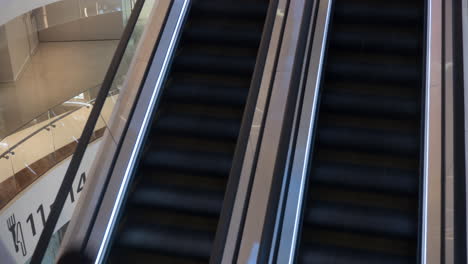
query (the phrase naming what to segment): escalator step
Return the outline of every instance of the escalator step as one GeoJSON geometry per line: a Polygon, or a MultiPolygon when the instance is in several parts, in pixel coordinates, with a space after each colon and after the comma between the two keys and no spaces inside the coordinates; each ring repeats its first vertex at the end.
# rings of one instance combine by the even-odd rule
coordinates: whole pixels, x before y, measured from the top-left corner
{"type": "Polygon", "coordinates": [[[334,31],[331,35],[332,44],[334,48],[339,48],[345,50],[353,50],[357,52],[368,51],[391,52],[396,52],[408,54],[417,52],[420,44],[419,39],[415,37],[414,30],[409,30],[401,26],[397,28],[394,26],[387,28],[382,26],[368,27],[362,27],[358,25],[340,24],[334,26],[334,31]]]}
{"type": "Polygon", "coordinates": [[[215,153],[191,152],[185,152],[168,149],[163,149],[161,150],[149,151],[145,157],[144,166],[167,168],[180,171],[185,171],[209,174],[228,176],[231,165],[231,156],[215,153]]]}
{"type": "Polygon", "coordinates": [[[246,87],[232,86],[220,84],[217,85],[189,83],[178,82],[173,84],[172,84],[166,95],[169,100],[194,103],[207,104],[217,104],[224,105],[243,106],[247,98],[248,90],[248,86],[246,87]]]}
{"type": "Polygon", "coordinates": [[[323,162],[319,162],[312,170],[311,176],[313,181],[317,183],[340,186],[346,186],[350,188],[364,190],[369,190],[410,194],[414,194],[417,190],[418,186],[418,175],[417,171],[380,167],[375,167],[352,165],[339,163],[323,162]]]}
{"type": "Polygon", "coordinates": [[[368,152],[386,153],[390,153],[410,155],[417,155],[419,150],[419,141],[411,134],[405,134],[374,129],[364,129],[340,127],[329,127],[319,127],[318,134],[318,144],[321,146],[333,147],[341,149],[350,149],[368,152]]]}
{"type": "Polygon", "coordinates": [[[223,198],[223,193],[205,191],[184,189],[162,186],[161,185],[157,186],[145,184],[145,186],[136,190],[131,202],[137,206],[152,207],[178,211],[183,211],[198,214],[206,214],[219,215],[221,209],[223,198]]]}
{"type": "Polygon", "coordinates": [[[247,4],[240,4],[239,1],[230,1],[208,0],[195,0],[192,9],[195,16],[200,15],[214,17],[233,17],[246,19],[249,18],[259,19],[263,22],[265,16],[268,8],[268,1],[251,1],[247,4]]]}
{"type": "Polygon", "coordinates": [[[421,10],[417,4],[413,4],[412,1],[382,1],[360,0],[351,0],[347,1],[342,1],[336,5],[335,12],[335,20],[340,21],[357,23],[357,22],[373,24],[380,23],[385,24],[389,23],[396,24],[413,25],[418,23],[423,18],[423,10],[421,10]]]}
{"type": "Polygon", "coordinates": [[[389,236],[414,237],[417,232],[417,225],[414,221],[415,217],[395,210],[355,206],[331,202],[317,201],[313,201],[307,211],[305,218],[305,223],[311,225],[327,228],[372,234],[389,236]]]}
{"type": "Polygon", "coordinates": [[[413,99],[394,96],[377,96],[356,94],[337,91],[331,91],[326,94],[324,94],[322,103],[324,108],[329,111],[345,113],[353,113],[372,116],[392,117],[405,119],[418,117],[420,107],[417,101],[413,99]],[[394,106],[398,104],[398,108],[394,106]]]}
{"type": "Polygon", "coordinates": [[[169,114],[161,117],[157,123],[155,128],[157,132],[162,130],[168,133],[183,135],[191,135],[207,137],[229,139],[236,140],[240,125],[240,120],[232,119],[209,118],[198,115],[191,115],[169,114]]]}
{"type": "Polygon", "coordinates": [[[203,232],[190,230],[172,229],[165,227],[159,227],[155,225],[129,224],[129,227],[123,230],[118,240],[118,246],[123,247],[150,250],[156,253],[175,255],[186,257],[190,257],[207,259],[209,258],[212,245],[213,242],[211,238],[213,235],[208,232],[203,232]]]}
{"type": "Polygon", "coordinates": [[[245,24],[239,27],[239,24],[233,24],[230,20],[228,24],[223,20],[219,19],[213,20],[205,20],[200,21],[194,21],[188,28],[184,35],[183,41],[188,41],[200,43],[228,45],[250,47],[257,47],[260,42],[262,28],[254,23],[246,23],[243,21],[238,21],[245,24]]]}
{"type": "Polygon", "coordinates": [[[359,56],[349,53],[339,53],[341,54],[332,55],[328,58],[328,62],[326,68],[326,74],[331,75],[332,78],[339,79],[359,80],[401,83],[417,83],[420,79],[420,70],[414,62],[404,58],[396,56],[386,56],[382,57],[368,56],[359,56]]]}
{"type": "Polygon", "coordinates": [[[168,255],[156,254],[150,250],[140,249],[137,248],[119,247],[116,246],[115,250],[116,252],[111,255],[108,263],[113,264],[143,263],[159,263],[182,264],[202,264],[206,263],[206,259],[193,258],[189,258],[181,256],[168,255]]]}
{"type": "Polygon", "coordinates": [[[337,247],[331,247],[316,245],[305,245],[302,250],[302,253],[299,258],[299,263],[304,264],[313,264],[317,263],[324,264],[373,264],[377,263],[382,264],[406,264],[415,263],[415,259],[410,257],[393,255],[373,252],[362,250],[341,248],[337,247]]]}
{"type": "Polygon", "coordinates": [[[242,55],[244,56],[231,56],[226,53],[223,55],[212,55],[200,54],[196,52],[183,52],[179,54],[174,62],[174,71],[182,71],[218,73],[220,74],[231,73],[250,75],[252,74],[255,64],[255,59],[250,56],[242,55]]]}

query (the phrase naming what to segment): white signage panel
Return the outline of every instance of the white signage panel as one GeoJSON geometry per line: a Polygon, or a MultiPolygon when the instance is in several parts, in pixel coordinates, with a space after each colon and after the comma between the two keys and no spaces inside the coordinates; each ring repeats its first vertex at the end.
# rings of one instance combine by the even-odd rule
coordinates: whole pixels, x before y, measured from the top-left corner
{"type": "MultiPolygon", "coordinates": [[[[20,197],[5,207],[0,213],[0,262],[5,264],[12,263],[25,263],[32,255],[45,224],[46,218],[50,212],[52,204],[64,177],[66,171],[70,162],[71,156],[65,160],[42,176],[21,193],[20,197]]],[[[101,142],[100,138],[89,145],[83,159],[77,176],[70,191],[57,225],[54,233],[70,220],[77,201],[84,187],[91,165],[94,160],[101,142]]]]}

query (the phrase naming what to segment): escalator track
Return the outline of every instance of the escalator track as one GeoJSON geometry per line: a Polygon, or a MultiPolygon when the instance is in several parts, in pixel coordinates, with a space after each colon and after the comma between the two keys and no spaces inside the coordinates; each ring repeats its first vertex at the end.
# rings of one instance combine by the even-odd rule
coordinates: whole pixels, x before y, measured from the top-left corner
{"type": "Polygon", "coordinates": [[[109,263],[208,263],[218,222],[223,203],[223,199],[249,90],[269,1],[193,0],[161,99],[157,108],[141,160],[131,187],[108,258],[109,263]]]}
{"type": "Polygon", "coordinates": [[[297,261],[301,263],[339,264],[370,263],[388,264],[399,263],[417,263],[418,247],[420,196],[421,137],[423,81],[424,0],[403,1],[363,0],[335,0],[332,9],[331,23],[329,28],[327,53],[321,86],[316,135],[309,174],[297,261]]]}

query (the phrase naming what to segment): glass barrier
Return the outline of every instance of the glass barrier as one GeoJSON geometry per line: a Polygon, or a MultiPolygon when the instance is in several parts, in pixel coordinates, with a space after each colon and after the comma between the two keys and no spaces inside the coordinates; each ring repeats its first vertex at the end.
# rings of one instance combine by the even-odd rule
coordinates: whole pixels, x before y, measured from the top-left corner
{"type": "MultiPolygon", "coordinates": [[[[44,227],[53,202],[101,88],[103,80],[136,0],[62,0],[27,12],[4,23],[0,22],[0,113],[0,253],[3,263],[27,263],[31,257],[44,227]]],[[[60,244],[77,201],[85,185],[88,172],[94,160],[102,138],[112,118],[112,114],[143,31],[148,21],[150,12],[156,0],[146,0],[127,45],[96,125],[75,181],[49,244],[44,263],[54,263],[60,244]]]]}
{"type": "MultiPolygon", "coordinates": [[[[33,254],[44,227],[53,202],[75,150],[86,123],[90,115],[101,86],[97,85],[48,110],[41,115],[2,139],[0,143],[0,168],[1,172],[0,185],[0,217],[0,221],[11,222],[17,224],[12,229],[22,226],[23,244],[12,243],[12,232],[7,225],[4,231],[5,235],[1,236],[0,240],[15,263],[27,263],[33,254]]],[[[132,62],[143,31],[147,24],[150,12],[158,1],[152,0],[146,0],[127,44],[121,61],[102,109],[93,134],[89,143],[67,200],[54,230],[54,234],[48,242],[48,248],[43,259],[43,263],[54,263],[63,237],[76,204],[85,185],[87,176],[99,148],[103,136],[112,118],[112,113],[132,62]]],[[[129,5],[133,8],[134,0],[129,5]]],[[[15,241],[18,236],[15,231],[15,241]]]]}
{"type": "MultiPolygon", "coordinates": [[[[54,194],[58,189],[68,165],[77,145],[78,140],[82,133],[86,122],[91,112],[95,98],[90,95],[94,92],[88,91],[49,110],[39,118],[13,134],[3,139],[0,143],[0,203],[0,218],[8,218],[15,216],[15,223],[23,225],[22,230],[26,247],[24,256],[19,250],[14,255],[15,263],[24,263],[30,256],[41,232],[47,215],[50,211],[50,206],[55,198],[54,194]]],[[[112,90],[106,100],[106,104],[102,112],[105,116],[101,116],[95,128],[93,137],[89,145],[91,150],[87,156],[87,163],[82,169],[83,176],[79,178],[70,194],[70,204],[64,212],[64,216],[59,223],[62,228],[71,218],[75,202],[84,186],[86,175],[94,158],[102,136],[107,128],[105,118],[109,118],[114,106],[119,90],[112,90]]],[[[11,237],[1,236],[0,240],[7,249],[10,244],[11,237]]],[[[11,252],[15,252],[15,248],[11,246],[11,252]]]]}
{"type": "MultiPolygon", "coordinates": [[[[63,160],[71,156],[88,118],[95,98],[90,97],[91,92],[87,91],[70,100],[51,109],[36,119],[27,124],[21,129],[0,141],[0,190],[8,189],[2,185],[10,185],[13,181],[16,186],[15,191],[4,192],[0,193],[0,209],[7,205],[8,202],[37,179],[63,160]]],[[[96,131],[101,137],[106,124],[105,120],[110,118],[119,90],[115,90],[110,93],[103,111],[104,116],[101,118],[96,127],[96,131]]]]}

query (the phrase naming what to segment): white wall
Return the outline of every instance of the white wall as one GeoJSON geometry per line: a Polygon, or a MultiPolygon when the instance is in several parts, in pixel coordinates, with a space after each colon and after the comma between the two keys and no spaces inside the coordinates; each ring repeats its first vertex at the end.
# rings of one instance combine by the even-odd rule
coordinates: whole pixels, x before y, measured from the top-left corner
{"type": "Polygon", "coordinates": [[[30,59],[30,56],[37,47],[38,43],[38,39],[35,27],[35,24],[31,19],[30,13],[14,18],[4,25],[0,27],[0,82],[8,82],[15,81],[21,74],[30,59]]]}
{"type": "Polygon", "coordinates": [[[32,12],[28,12],[30,13],[25,14],[25,24],[28,34],[29,40],[30,54],[34,54],[37,49],[39,44],[37,23],[35,19],[32,15],[32,12]]]}
{"type": "Polygon", "coordinates": [[[4,26],[0,26],[0,82],[12,81],[14,79],[12,71],[10,58],[8,48],[8,42],[6,36],[5,28],[4,26]]]}
{"type": "Polygon", "coordinates": [[[29,34],[26,27],[24,16],[20,16],[12,20],[5,25],[5,29],[7,37],[8,44],[8,48],[10,53],[11,66],[15,81],[23,69],[30,58],[30,52],[29,41],[28,36],[29,34]]]}
{"type": "MultiPolygon", "coordinates": [[[[0,259],[2,264],[7,264],[24,263],[29,260],[32,255],[44,226],[41,213],[46,218],[50,212],[50,207],[54,200],[69,164],[71,159],[71,156],[50,170],[18,195],[16,199],[12,201],[0,211],[0,222],[5,224],[0,225],[0,259]],[[16,252],[11,233],[7,225],[7,219],[11,219],[14,214],[16,225],[16,237],[19,239],[15,242],[19,246],[24,245],[24,248],[16,252]],[[34,230],[32,227],[34,221],[34,230]]],[[[89,173],[92,162],[96,157],[97,152],[103,139],[99,139],[89,144],[82,162],[80,166],[78,175],[73,182],[73,187],[60,216],[54,232],[58,230],[71,219],[76,203],[84,188],[86,183],[85,178],[89,173]],[[73,195],[73,200],[70,196],[73,195]]]]}

